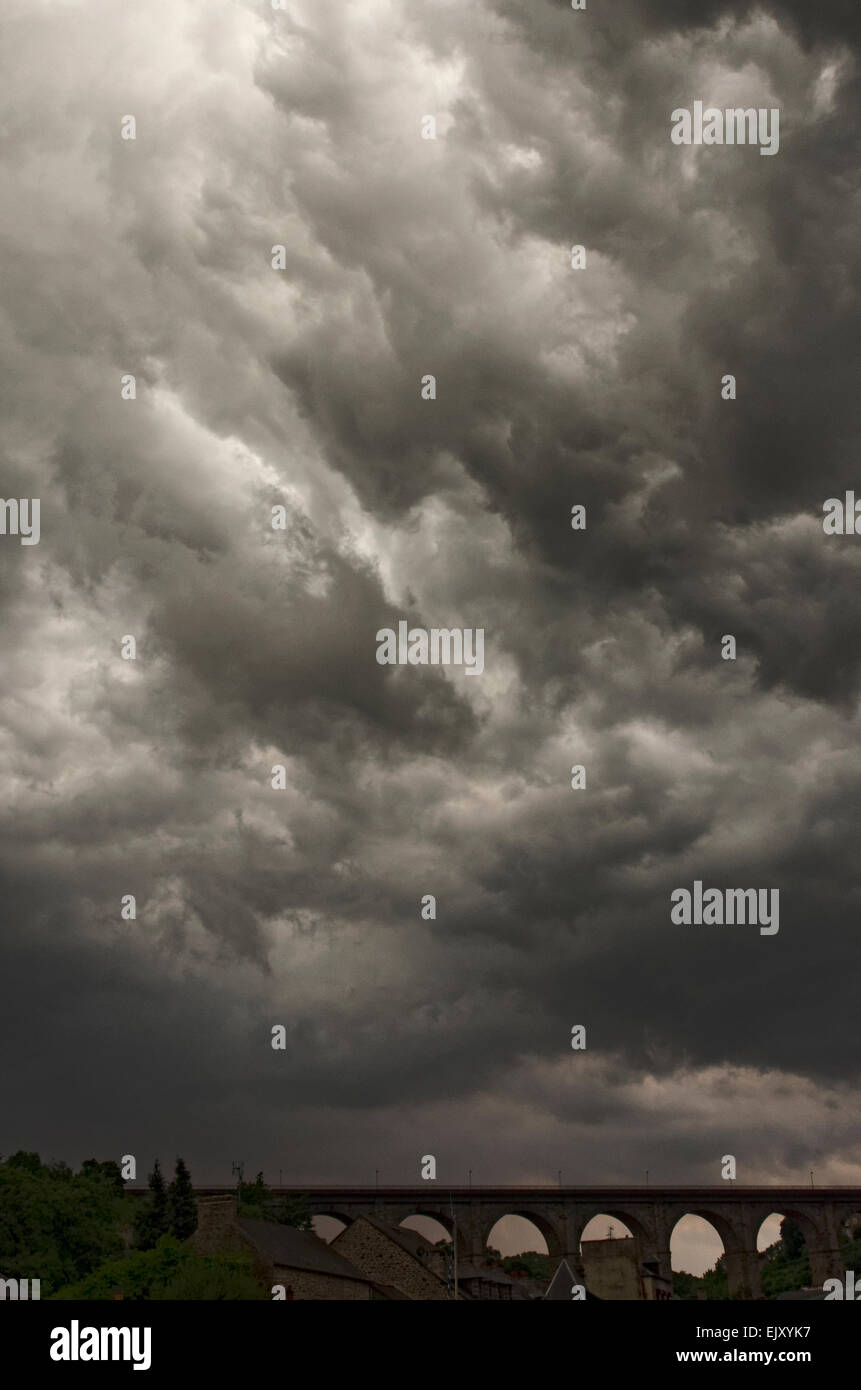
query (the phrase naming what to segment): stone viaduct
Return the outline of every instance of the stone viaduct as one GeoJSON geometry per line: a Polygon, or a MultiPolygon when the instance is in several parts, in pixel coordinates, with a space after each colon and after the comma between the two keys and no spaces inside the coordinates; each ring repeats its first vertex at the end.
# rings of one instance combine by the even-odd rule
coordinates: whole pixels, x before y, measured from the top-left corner
{"type": "MultiPolygon", "coordinates": [[[[688,1213],[703,1217],[714,1227],[723,1242],[730,1293],[747,1299],[761,1297],[757,1237],[761,1224],[772,1212],[791,1218],[803,1232],[809,1252],[813,1285],[845,1273],[839,1247],[848,1219],[861,1211],[861,1188],[742,1187],[728,1181],[720,1187],[449,1187],[429,1182],[418,1187],[314,1187],[297,1189],[308,1195],[313,1214],[332,1216],[347,1224],[361,1214],[370,1214],[396,1226],[412,1214],[432,1217],[457,1239],[458,1256],[464,1260],[482,1259],[492,1227],[503,1216],[516,1214],[528,1218],[543,1233],[551,1258],[567,1257],[573,1269],[583,1275],[579,1249],[582,1232],[593,1216],[604,1214],[623,1222],[640,1241],[643,1260],[657,1261],[661,1275],[671,1279],[670,1239],[675,1224],[688,1213]]],[[[202,1195],[217,1189],[194,1189],[202,1195]]]]}

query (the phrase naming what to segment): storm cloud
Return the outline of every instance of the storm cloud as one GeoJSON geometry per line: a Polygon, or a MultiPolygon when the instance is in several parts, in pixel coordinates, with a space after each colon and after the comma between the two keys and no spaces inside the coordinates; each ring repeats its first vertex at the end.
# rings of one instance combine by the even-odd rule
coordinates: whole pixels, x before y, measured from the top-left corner
{"type": "Polygon", "coordinates": [[[853,4],[627,3],[497,0],[290,0],[285,12],[255,3],[10,0],[0,49],[3,159],[0,492],[42,499],[39,546],[0,537],[0,886],[4,924],[0,1000],[4,1054],[2,1145],[65,1158],[184,1154],[197,1182],[228,1180],[230,1158],[294,1182],[417,1181],[421,1154],[435,1153],[441,1181],[574,1182],[715,1182],[728,1151],[746,1182],[861,1181],[857,1001],[861,541],[822,533],[822,502],[861,483],[858,15],[853,4]],[[670,112],[693,103],[781,109],[780,152],[672,145],[670,112]],[[780,889],[780,932],[672,925],[669,893],[693,883],[780,889]],[[418,625],[485,629],[485,672],[376,664],[376,632],[404,618],[418,625]],[[588,1051],[570,1050],[573,1024],[587,1025],[588,1051]],[[137,920],[120,919],[122,895],[137,896],[137,920]],[[571,765],[587,767],[587,789],[571,790],[571,765]],[[723,635],[737,637],[737,661],[721,660],[723,635]],[[122,375],[136,376],[136,400],[121,399],[122,375]],[[287,1027],[286,1052],[269,1046],[277,1023],[287,1027]],[[573,505],[586,506],[586,530],[571,530],[573,505]],[[436,895],[436,920],[419,915],[424,894],[436,895]]]}

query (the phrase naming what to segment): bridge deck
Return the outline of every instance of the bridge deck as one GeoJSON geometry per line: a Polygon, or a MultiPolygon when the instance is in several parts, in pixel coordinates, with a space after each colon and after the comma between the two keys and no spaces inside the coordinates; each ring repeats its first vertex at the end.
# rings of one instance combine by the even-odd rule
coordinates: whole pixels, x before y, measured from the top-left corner
{"type": "MultiPolygon", "coordinates": [[[[861,1201],[861,1186],[742,1186],[730,1181],[710,1186],[558,1186],[453,1186],[437,1180],[416,1185],[356,1186],[300,1184],[267,1187],[274,1196],[299,1192],[316,1199],[333,1198],[362,1200],[375,1199],[436,1199],[442,1196],[463,1200],[505,1201],[516,1198],[544,1201],[553,1200],[584,1201],[629,1199],[641,1202],[699,1198],[710,1200],[770,1200],[779,1198],[791,1201],[861,1201]]],[[[236,1191],[235,1183],[217,1186],[193,1186],[196,1196],[217,1196],[236,1191]]],[[[124,1189],[131,1194],[145,1194],[149,1188],[128,1186],[124,1189]]]]}

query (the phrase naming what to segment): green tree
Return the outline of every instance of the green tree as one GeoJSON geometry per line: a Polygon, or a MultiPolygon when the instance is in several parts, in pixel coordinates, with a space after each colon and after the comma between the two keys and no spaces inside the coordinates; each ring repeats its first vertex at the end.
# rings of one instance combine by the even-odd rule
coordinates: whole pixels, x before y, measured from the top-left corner
{"type": "Polygon", "coordinates": [[[702,1276],[694,1276],[684,1271],[672,1271],[673,1292],[681,1299],[693,1300],[698,1298],[712,1301],[721,1301],[729,1299],[728,1278],[725,1266],[725,1259],[723,1255],[717,1260],[714,1268],[705,1272],[702,1276]]]}
{"type": "Polygon", "coordinates": [[[42,1170],[43,1166],[37,1153],[19,1150],[6,1160],[8,1168],[24,1172],[28,1172],[34,1175],[39,1174],[42,1170]]]}
{"type": "Polygon", "coordinates": [[[175,1176],[168,1190],[168,1215],[170,1232],[179,1240],[187,1240],[197,1228],[197,1208],[193,1193],[190,1173],[182,1157],[176,1159],[175,1176]]]}
{"type": "Polygon", "coordinates": [[[238,1215],[245,1218],[266,1220],[304,1230],[313,1230],[313,1217],[307,1195],[291,1193],[276,1197],[264,1183],[263,1174],[259,1171],[253,1183],[240,1182],[238,1189],[238,1215]]]}
{"type": "Polygon", "coordinates": [[[150,1296],[155,1300],[186,1301],[251,1301],[268,1300],[272,1296],[255,1274],[250,1258],[242,1256],[207,1256],[187,1259],[164,1289],[154,1291],[150,1296]]]}
{"type": "Polygon", "coordinates": [[[122,1229],[132,1199],[118,1194],[108,1173],[88,1169],[76,1175],[66,1164],[42,1164],[37,1154],[17,1153],[0,1165],[0,1267],[5,1277],[40,1278],[43,1297],[48,1297],[51,1289],[81,1277],[107,1259],[120,1254],[123,1248],[122,1229]]]}
{"type": "Polygon", "coordinates": [[[553,1262],[549,1256],[533,1251],[526,1251],[514,1256],[504,1257],[501,1262],[501,1266],[504,1272],[514,1275],[526,1275],[535,1280],[549,1283],[553,1276],[553,1262]]]}
{"type": "Polygon", "coordinates": [[[254,1214],[259,1216],[259,1210],[270,1195],[264,1181],[262,1171],[257,1174],[254,1183],[248,1183],[240,1180],[237,1191],[239,1209],[251,1207],[257,1209],[254,1214]]]}
{"type": "Polygon", "coordinates": [[[729,1298],[728,1277],[725,1263],[725,1259],[723,1255],[717,1259],[714,1269],[706,1271],[702,1277],[707,1300],[723,1301],[729,1298]]]}
{"type": "Polygon", "coordinates": [[[672,1277],[673,1291],[679,1299],[690,1300],[696,1299],[702,1286],[702,1282],[700,1278],[685,1271],[672,1271],[672,1277]]]}
{"type": "Polygon", "coordinates": [[[773,1259],[763,1262],[761,1269],[761,1285],[764,1296],[775,1297],[781,1293],[808,1287],[812,1278],[809,1260],[806,1251],[796,1260],[789,1260],[782,1254],[773,1259]]]}
{"type": "Polygon", "coordinates": [[[790,1218],[786,1217],[782,1220],[780,1228],[780,1238],[785,1256],[790,1260],[796,1260],[807,1253],[805,1239],[802,1231],[790,1218]]]}
{"type": "Polygon", "coordinates": [[[307,1195],[298,1193],[290,1193],[274,1200],[268,1208],[264,1208],[265,1218],[297,1229],[309,1231],[313,1229],[313,1216],[307,1195]]]}
{"type": "Polygon", "coordinates": [[[82,1280],[59,1289],[52,1297],[57,1301],[105,1301],[115,1299],[119,1290],[124,1301],[166,1300],[187,1301],[218,1300],[268,1300],[269,1292],[255,1275],[251,1257],[239,1254],[206,1256],[199,1255],[171,1236],[163,1236],[151,1250],[132,1252],[124,1258],[107,1261],[82,1280]]]}
{"type": "Polygon", "coordinates": [[[153,1224],[158,1233],[158,1238],[166,1233],[168,1224],[168,1214],[167,1195],[163,1176],[161,1172],[159,1159],[156,1158],[153,1170],[149,1175],[148,1184],[153,1195],[152,1200],[153,1224]]]}
{"type": "MultiPolygon", "coordinates": [[[[81,1175],[105,1179],[119,1197],[124,1195],[124,1185],[119,1164],[112,1160],[100,1162],[93,1158],[84,1161],[81,1168],[81,1175]]],[[[65,1169],[65,1165],[57,1165],[57,1168],[65,1169]]]]}
{"type": "Polygon", "coordinates": [[[168,1233],[169,1219],[167,1193],[157,1157],[148,1179],[151,1196],[141,1203],[134,1220],[134,1243],[138,1250],[146,1251],[154,1248],[162,1236],[168,1233]]]}

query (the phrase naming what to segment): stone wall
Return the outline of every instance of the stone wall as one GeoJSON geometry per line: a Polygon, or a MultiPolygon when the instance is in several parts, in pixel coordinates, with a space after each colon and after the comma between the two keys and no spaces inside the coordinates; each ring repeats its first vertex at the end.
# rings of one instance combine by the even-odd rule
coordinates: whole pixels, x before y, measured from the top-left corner
{"type": "Polygon", "coordinates": [[[369,1300],[372,1296],[372,1291],[368,1284],[343,1278],[307,1271],[301,1271],[276,1266],[273,1273],[271,1284],[283,1284],[289,1299],[291,1289],[294,1300],[343,1301],[369,1300]]]}
{"type": "Polygon", "coordinates": [[[644,1300],[646,1295],[641,1269],[642,1259],[639,1241],[634,1238],[582,1242],[581,1248],[587,1290],[601,1299],[614,1301],[619,1300],[644,1300]]]}
{"type": "Polygon", "coordinates": [[[447,1298],[446,1285],[429,1269],[424,1268],[419,1260],[411,1255],[393,1239],[360,1217],[338,1235],[332,1243],[332,1248],[354,1264],[366,1277],[379,1283],[393,1286],[410,1298],[418,1300],[443,1300],[447,1298]]]}

